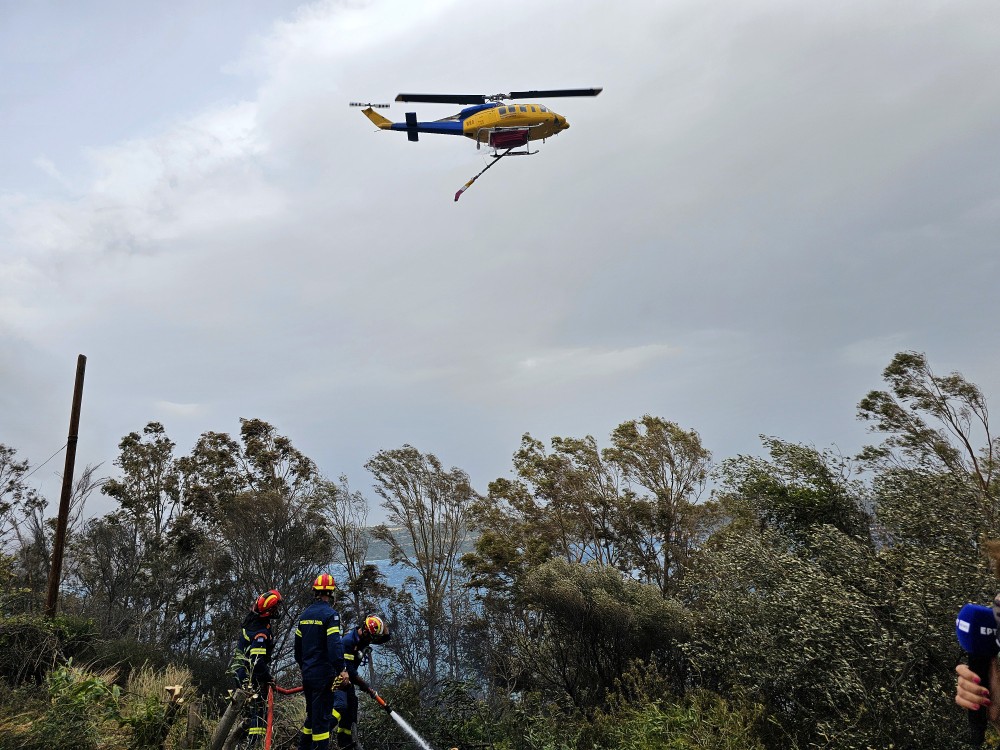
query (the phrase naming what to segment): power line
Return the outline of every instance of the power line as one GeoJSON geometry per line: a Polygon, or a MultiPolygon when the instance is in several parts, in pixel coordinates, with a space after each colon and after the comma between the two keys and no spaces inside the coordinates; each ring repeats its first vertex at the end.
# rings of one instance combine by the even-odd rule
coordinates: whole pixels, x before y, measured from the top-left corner
{"type": "Polygon", "coordinates": [[[68,443],[66,443],[62,446],[45,461],[22,478],[27,479],[44,466],[67,447],[68,443]]]}

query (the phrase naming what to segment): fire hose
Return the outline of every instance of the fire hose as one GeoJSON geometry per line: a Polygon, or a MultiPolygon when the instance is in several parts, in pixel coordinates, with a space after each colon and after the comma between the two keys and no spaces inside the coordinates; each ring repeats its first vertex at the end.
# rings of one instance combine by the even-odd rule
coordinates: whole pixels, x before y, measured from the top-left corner
{"type": "Polygon", "coordinates": [[[379,694],[376,690],[369,685],[359,675],[353,678],[352,682],[371,696],[387,713],[391,714],[393,710],[379,694]]]}
{"type": "Polygon", "coordinates": [[[272,742],[273,732],[273,720],[274,698],[275,692],[284,695],[289,695],[302,692],[304,687],[284,688],[272,683],[269,687],[267,701],[266,728],[264,743],[264,750],[270,750],[272,742]]]}
{"type": "MultiPolygon", "coordinates": [[[[302,692],[304,687],[283,688],[275,684],[271,684],[268,691],[267,702],[266,730],[264,741],[264,750],[270,750],[273,737],[273,721],[274,699],[275,693],[282,695],[290,695],[302,692]]],[[[381,696],[359,676],[351,681],[366,692],[384,709],[391,714],[392,710],[381,696]]],[[[339,685],[339,680],[333,686],[334,690],[339,685]]]]}

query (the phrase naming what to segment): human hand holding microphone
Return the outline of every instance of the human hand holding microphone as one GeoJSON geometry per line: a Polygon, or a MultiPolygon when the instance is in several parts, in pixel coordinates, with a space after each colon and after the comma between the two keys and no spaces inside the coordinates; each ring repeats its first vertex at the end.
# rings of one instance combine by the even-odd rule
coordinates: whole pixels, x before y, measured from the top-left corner
{"type": "Polygon", "coordinates": [[[1000,679],[994,666],[1000,647],[997,640],[998,619],[996,615],[1000,602],[995,600],[993,608],[974,604],[967,604],[963,606],[956,620],[956,635],[960,645],[968,655],[968,665],[960,664],[955,668],[958,678],[955,702],[968,711],[971,745],[983,746],[987,724],[991,718],[997,718],[997,712],[991,707],[990,688],[1000,688],[1000,679]]]}

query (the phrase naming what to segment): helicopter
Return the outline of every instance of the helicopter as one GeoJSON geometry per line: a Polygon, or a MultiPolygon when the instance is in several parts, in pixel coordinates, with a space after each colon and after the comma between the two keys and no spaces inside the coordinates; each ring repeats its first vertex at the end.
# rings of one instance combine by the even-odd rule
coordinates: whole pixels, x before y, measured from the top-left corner
{"type": "Polygon", "coordinates": [[[416,113],[407,111],[404,122],[393,122],[374,110],[381,108],[389,108],[389,104],[351,102],[349,106],[364,107],[363,114],[381,130],[405,131],[409,141],[418,141],[420,133],[429,134],[460,135],[476,141],[477,150],[485,146],[492,149],[490,163],[455,193],[455,202],[484,173],[501,159],[507,156],[537,154],[538,150],[531,151],[530,142],[547,139],[571,127],[565,117],[538,103],[507,103],[511,100],[595,96],[601,93],[602,88],[517,91],[490,95],[470,94],[398,94],[396,102],[441,103],[469,105],[455,115],[434,121],[418,121],[416,113]]]}

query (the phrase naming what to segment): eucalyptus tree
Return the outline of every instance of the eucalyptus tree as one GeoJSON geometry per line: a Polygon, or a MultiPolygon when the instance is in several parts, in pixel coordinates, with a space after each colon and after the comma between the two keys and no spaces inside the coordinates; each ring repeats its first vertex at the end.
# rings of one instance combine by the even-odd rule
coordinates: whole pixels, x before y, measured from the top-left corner
{"type": "Polygon", "coordinates": [[[594,562],[611,566],[640,581],[656,585],[664,596],[670,595],[694,548],[707,536],[717,518],[715,503],[700,501],[712,457],[695,431],[681,429],[677,424],[650,415],[622,423],[611,433],[611,447],[600,449],[592,435],[581,438],[553,437],[549,452],[541,442],[526,434],[513,460],[516,479],[498,479],[490,484],[488,497],[474,506],[475,527],[479,533],[475,553],[467,560],[477,584],[495,591],[515,586],[518,577],[554,556],[572,563],[594,562]]]}
{"type": "Polygon", "coordinates": [[[987,401],[981,389],[956,371],[943,376],[934,373],[924,353],[907,351],[897,353],[883,372],[889,390],[873,390],[858,404],[858,418],[870,423],[872,430],[885,435],[882,445],[867,447],[861,456],[874,464],[908,468],[934,474],[949,473],[955,477],[964,477],[973,484],[979,493],[990,525],[995,529],[1000,523],[1000,494],[997,487],[998,457],[1000,453],[1000,438],[993,433],[987,401]]]}
{"type": "Polygon", "coordinates": [[[150,421],[140,432],[130,432],[119,443],[119,454],[114,463],[121,471],[120,476],[104,482],[100,490],[118,503],[118,508],[104,517],[89,520],[73,544],[70,564],[83,596],[84,612],[93,615],[105,626],[122,635],[128,634],[155,643],[168,643],[172,636],[170,626],[173,619],[177,571],[169,554],[171,545],[169,536],[174,518],[180,511],[180,477],[174,456],[174,443],[168,437],[162,424],[150,421]]]}
{"type": "Polygon", "coordinates": [[[197,620],[205,610],[211,614],[200,623],[202,632],[208,632],[209,647],[220,655],[226,653],[243,613],[257,594],[272,587],[280,589],[291,611],[306,604],[309,580],[328,566],[331,554],[331,537],[315,462],[296,448],[288,437],[280,435],[274,426],[260,419],[241,419],[240,440],[218,432],[206,432],[199,438],[190,454],[177,462],[183,477],[186,529],[189,543],[204,551],[205,579],[186,588],[184,593],[195,598],[203,609],[188,614],[197,620]]]}
{"type": "Polygon", "coordinates": [[[963,733],[962,718],[951,703],[956,653],[952,624],[960,605],[983,595],[983,565],[970,541],[983,513],[974,484],[948,471],[876,465],[870,482],[859,479],[856,462],[836,452],[764,438],[769,457],[741,456],[724,462],[719,473],[721,502],[730,521],[709,539],[682,585],[683,598],[697,618],[687,649],[696,683],[730,698],[750,695],[764,706],[768,720],[762,724],[768,745],[835,748],[884,747],[954,747],[963,733]]]}
{"type": "Polygon", "coordinates": [[[359,491],[351,489],[346,476],[341,476],[337,482],[321,479],[316,490],[323,505],[323,511],[329,521],[333,561],[343,569],[343,580],[338,579],[338,587],[347,595],[349,603],[339,611],[346,622],[358,622],[367,612],[377,610],[390,593],[384,581],[385,577],[376,564],[369,561],[369,552],[371,545],[371,534],[368,525],[369,504],[367,498],[359,491]]]}
{"type": "Polygon", "coordinates": [[[457,579],[461,574],[459,559],[469,535],[469,514],[471,505],[477,497],[465,472],[457,468],[445,469],[436,455],[422,453],[412,446],[405,445],[397,449],[380,451],[365,464],[374,477],[376,493],[382,498],[382,506],[387,512],[388,523],[377,526],[373,531],[373,536],[388,545],[392,562],[414,571],[423,600],[421,605],[426,621],[427,672],[431,680],[438,678],[440,658],[446,656],[453,676],[458,670],[458,638],[462,624],[449,618],[450,599],[464,595],[457,579]],[[444,645],[439,640],[439,633],[448,633],[444,645]],[[441,654],[442,644],[447,651],[441,654]]]}
{"type": "Polygon", "coordinates": [[[30,499],[31,492],[25,480],[30,468],[29,460],[20,460],[16,458],[17,450],[0,443],[0,551],[4,550],[15,533],[15,529],[24,511],[24,503],[30,499]]]}
{"type": "Polygon", "coordinates": [[[675,591],[677,581],[688,567],[691,557],[719,521],[715,502],[701,502],[711,464],[712,456],[695,430],[685,430],[676,423],[646,414],[642,419],[628,421],[616,426],[611,435],[612,447],[603,452],[604,458],[622,474],[626,485],[622,507],[617,519],[618,536],[621,546],[629,553],[628,566],[640,573],[641,579],[656,585],[665,596],[675,591]]]}

